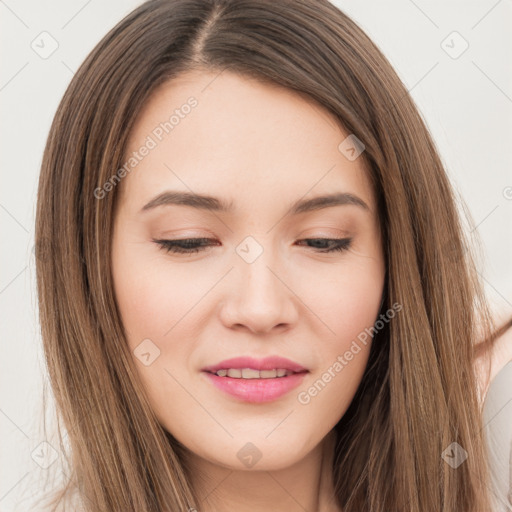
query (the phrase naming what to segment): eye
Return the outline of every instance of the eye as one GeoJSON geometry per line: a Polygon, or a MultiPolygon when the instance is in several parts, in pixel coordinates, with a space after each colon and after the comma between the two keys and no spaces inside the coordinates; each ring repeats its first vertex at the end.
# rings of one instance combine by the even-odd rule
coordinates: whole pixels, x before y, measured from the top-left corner
{"type": "MultiPolygon", "coordinates": [[[[182,253],[189,254],[201,251],[215,244],[207,243],[215,239],[205,238],[195,238],[193,239],[185,239],[165,240],[153,239],[154,242],[167,252],[182,253]]],[[[301,239],[299,242],[311,242],[316,252],[326,253],[347,251],[350,248],[352,240],[351,238],[334,239],[322,238],[301,239]]]]}
{"type": "Polygon", "coordinates": [[[351,238],[334,239],[322,238],[317,238],[313,239],[304,239],[299,242],[312,242],[314,248],[321,252],[327,253],[332,252],[340,252],[348,250],[350,248],[352,240],[351,238]],[[324,247],[326,243],[328,246],[324,247]]]}
{"type": "Polygon", "coordinates": [[[161,248],[167,252],[182,253],[194,253],[203,250],[207,247],[211,246],[213,244],[208,244],[209,241],[214,239],[204,238],[197,238],[193,239],[186,239],[164,240],[153,239],[153,242],[157,243],[161,248]]]}

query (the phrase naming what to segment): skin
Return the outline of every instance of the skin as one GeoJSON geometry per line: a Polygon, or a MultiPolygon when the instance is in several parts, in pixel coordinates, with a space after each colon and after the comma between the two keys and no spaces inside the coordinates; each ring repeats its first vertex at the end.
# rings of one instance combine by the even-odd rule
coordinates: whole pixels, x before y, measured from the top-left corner
{"type": "MultiPolygon", "coordinates": [[[[480,354],[475,360],[475,368],[479,386],[481,402],[483,405],[490,387],[493,381],[496,377],[507,364],[512,363],[512,328],[508,328],[503,334],[496,339],[494,344],[486,351],[480,354]]],[[[497,326],[503,326],[512,316],[512,308],[503,306],[499,309],[492,311],[494,321],[497,326]]]]}
{"type": "Polygon", "coordinates": [[[334,511],[331,466],[334,437],[332,429],[346,411],[361,380],[372,343],[360,344],[361,350],[306,404],[298,402],[298,394],[312,386],[378,317],[384,283],[385,269],[375,199],[362,159],[348,160],[337,147],[347,136],[331,114],[302,95],[225,71],[221,74],[191,71],[161,86],[145,105],[130,135],[127,156],[139,149],[155,128],[193,95],[199,102],[118,185],[120,195],[115,217],[112,264],[116,298],[140,378],[160,424],[189,450],[195,487],[202,498],[199,511],[334,511]],[[294,360],[309,370],[301,386],[272,402],[257,404],[243,402],[216,389],[200,369],[240,354],[260,358],[275,354],[294,360]],[[141,208],[164,190],[195,192],[233,201],[234,209],[231,213],[202,210],[182,205],[166,205],[140,212],[141,208]],[[284,215],[293,202],[336,191],[354,194],[366,203],[368,210],[350,203],[292,215],[284,215]],[[212,238],[212,246],[193,254],[166,253],[153,239],[212,238]],[[304,239],[352,238],[348,250],[324,254],[304,239]],[[263,252],[250,264],[235,250],[248,235],[254,238],[263,252]],[[147,338],[161,351],[149,366],[142,364],[135,352],[140,343],[147,338]],[[262,456],[252,468],[244,465],[237,455],[250,441],[262,456]]]}

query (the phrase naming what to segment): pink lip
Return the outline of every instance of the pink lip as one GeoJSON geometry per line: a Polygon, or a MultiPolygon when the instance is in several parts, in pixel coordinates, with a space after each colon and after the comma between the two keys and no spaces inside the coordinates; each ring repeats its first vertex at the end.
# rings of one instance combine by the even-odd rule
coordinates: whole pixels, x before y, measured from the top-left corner
{"type": "Polygon", "coordinates": [[[308,371],[308,370],[297,363],[288,359],[277,356],[273,356],[262,359],[257,359],[250,357],[238,357],[225,360],[217,364],[203,368],[202,371],[214,373],[221,369],[239,369],[250,368],[258,370],[286,369],[298,373],[308,371]]]}
{"type": "Polygon", "coordinates": [[[249,357],[240,357],[226,360],[214,365],[202,369],[209,380],[219,389],[245,402],[260,403],[276,400],[299,385],[308,371],[297,363],[281,357],[270,357],[260,360],[249,357]],[[279,377],[268,379],[244,379],[227,377],[221,377],[214,374],[217,370],[230,368],[235,369],[251,368],[257,370],[287,369],[296,373],[283,377],[279,377]]]}
{"type": "Polygon", "coordinates": [[[287,393],[299,385],[302,381],[307,372],[297,373],[284,377],[265,379],[243,379],[217,376],[216,374],[205,372],[205,374],[217,388],[245,402],[261,403],[275,400],[287,393]]]}

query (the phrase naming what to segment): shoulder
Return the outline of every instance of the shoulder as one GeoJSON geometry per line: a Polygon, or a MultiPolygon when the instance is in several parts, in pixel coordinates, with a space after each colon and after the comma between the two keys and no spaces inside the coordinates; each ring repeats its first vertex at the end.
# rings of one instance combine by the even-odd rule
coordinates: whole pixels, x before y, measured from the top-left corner
{"type": "Polygon", "coordinates": [[[512,362],[512,325],[511,321],[512,315],[512,311],[505,313],[500,313],[496,315],[496,326],[506,326],[504,330],[490,346],[479,351],[474,363],[479,386],[483,400],[485,400],[490,384],[498,374],[508,363],[512,362]]]}

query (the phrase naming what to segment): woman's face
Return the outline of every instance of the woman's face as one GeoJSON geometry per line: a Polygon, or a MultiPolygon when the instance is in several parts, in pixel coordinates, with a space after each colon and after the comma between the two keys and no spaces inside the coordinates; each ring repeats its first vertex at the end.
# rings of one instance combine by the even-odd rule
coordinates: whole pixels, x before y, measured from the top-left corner
{"type": "Polygon", "coordinates": [[[385,272],[375,200],[357,145],[353,145],[328,111],[298,94],[225,71],[220,74],[189,72],[161,87],[145,106],[131,134],[126,159],[130,170],[118,185],[120,194],[113,239],[113,271],[116,297],[137,370],[161,425],[197,456],[217,465],[232,468],[281,469],[303,458],[322,441],[343,415],[352,400],[366,366],[371,343],[357,342],[358,336],[374,324],[379,311],[385,272]],[[163,240],[183,240],[173,246],[182,252],[167,251],[163,240]],[[243,357],[255,359],[228,363],[222,361],[243,357]],[[328,195],[339,195],[331,201],[316,199],[328,195]],[[231,371],[213,375],[214,367],[231,371]],[[280,357],[290,361],[262,360],[280,357]]]}

